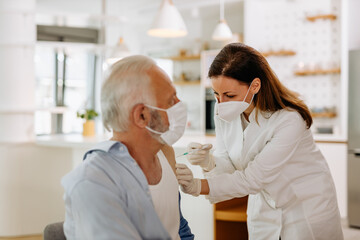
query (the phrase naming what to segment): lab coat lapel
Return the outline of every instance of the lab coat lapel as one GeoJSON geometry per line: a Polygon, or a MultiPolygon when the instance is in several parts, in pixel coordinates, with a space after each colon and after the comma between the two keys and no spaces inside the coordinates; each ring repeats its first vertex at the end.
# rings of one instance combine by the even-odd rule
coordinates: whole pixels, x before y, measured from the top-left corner
{"type": "Polygon", "coordinates": [[[263,149],[269,139],[269,131],[263,131],[268,127],[269,123],[268,119],[271,115],[268,113],[264,113],[259,111],[258,118],[258,123],[255,119],[255,110],[250,114],[249,119],[250,123],[244,132],[244,139],[242,155],[243,163],[247,165],[243,166],[246,168],[249,162],[253,160],[258,153],[263,149]]]}

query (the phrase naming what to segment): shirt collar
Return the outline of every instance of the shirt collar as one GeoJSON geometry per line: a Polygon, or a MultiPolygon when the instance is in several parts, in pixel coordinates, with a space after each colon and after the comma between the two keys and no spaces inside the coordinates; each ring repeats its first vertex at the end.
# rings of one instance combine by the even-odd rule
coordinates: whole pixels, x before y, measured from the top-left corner
{"type": "MultiPolygon", "coordinates": [[[[258,110],[258,119],[259,125],[263,120],[263,119],[267,120],[268,119],[272,116],[273,112],[268,111],[264,111],[258,110]]],[[[255,122],[256,124],[256,111],[255,107],[251,113],[250,113],[249,117],[249,121],[250,123],[254,123],[255,122]]]]}
{"type": "Polygon", "coordinates": [[[249,123],[252,123],[256,121],[255,115],[257,114],[255,114],[256,110],[255,107],[250,114],[248,118],[249,119],[249,123]]]}
{"type": "Polygon", "coordinates": [[[109,152],[112,148],[119,147],[117,148],[124,147],[122,148],[127,149],[125,145],[120,142],[116,141],[108,140],[109,141],[104,141],[96,144],[94,147],[87,151],[84,155],[83,159],[84,161],[87,155],[88,154],[94,151],[96,151],[109,152]]]}
{"type": "Polygon", "coordinates": [[[96,144],[93,149],[90,150],[100,150],[105,152],[109,152],[109,151],[113,146],[121,144],[123,144],[117,141],[107,140],[109,141],[104,141],[96,144]]]}

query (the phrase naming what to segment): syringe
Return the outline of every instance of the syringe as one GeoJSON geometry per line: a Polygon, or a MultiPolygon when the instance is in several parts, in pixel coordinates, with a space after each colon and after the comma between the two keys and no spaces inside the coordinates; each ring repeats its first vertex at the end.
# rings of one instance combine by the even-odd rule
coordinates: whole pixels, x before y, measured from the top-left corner
{"type": "MultiPolygon", "coordinates": [[[[212,148],[212,144],[204,144],[200,149],[196,148],[192,148],[195,150],[204,150],[207,149],[205,150],[210,149],[212,148]]],[[[189,154],[189,152],[186,152],[177,156],[176,157],[176,158],[184,156],[189,154]]]]}

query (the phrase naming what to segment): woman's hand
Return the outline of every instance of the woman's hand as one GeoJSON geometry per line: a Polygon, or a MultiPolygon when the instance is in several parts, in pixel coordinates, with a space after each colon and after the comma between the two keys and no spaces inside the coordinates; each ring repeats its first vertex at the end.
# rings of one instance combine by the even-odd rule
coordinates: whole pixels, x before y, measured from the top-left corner
{"type": "Polygon", "coordinates": [[[193,165],[199,165],[203,170],[208,171],[212,170],[215,166],[215,164],[212,156],[209,152],[212,147],[212,144],[203,144],[193,142],[188,145],[187,150],[188,153],[187,158],[189,162],[193,165]]]}
{"type": "Polygon", "coordinates": [[[190,169],[184,164],[177,164],[175,165],[176,169],[176,175],[178,182],[181,186],[181,190],[185,193],[190,194],[194,196],[199,196],[201,191],[201,180],[197,178],[194,178],[192,173],[190,169]]]}

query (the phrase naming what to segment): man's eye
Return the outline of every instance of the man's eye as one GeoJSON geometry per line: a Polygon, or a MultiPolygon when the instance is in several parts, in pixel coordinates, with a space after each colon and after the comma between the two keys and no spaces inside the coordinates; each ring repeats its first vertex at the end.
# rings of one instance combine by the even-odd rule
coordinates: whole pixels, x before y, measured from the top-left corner
{"type": "Polygon", "coordinates": [[[235,97],[235,95],[226,95],[226,97],[231,98],[235,97]]]}

